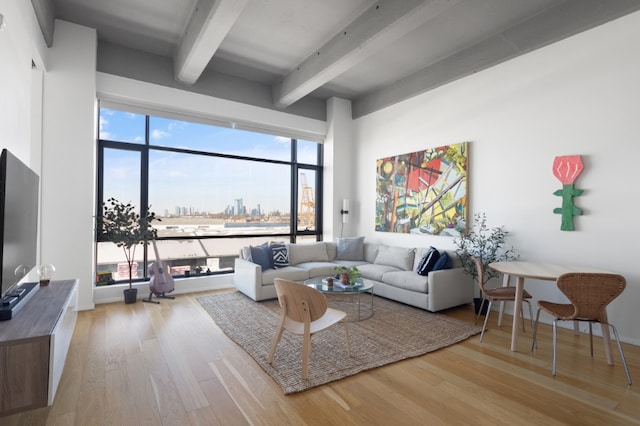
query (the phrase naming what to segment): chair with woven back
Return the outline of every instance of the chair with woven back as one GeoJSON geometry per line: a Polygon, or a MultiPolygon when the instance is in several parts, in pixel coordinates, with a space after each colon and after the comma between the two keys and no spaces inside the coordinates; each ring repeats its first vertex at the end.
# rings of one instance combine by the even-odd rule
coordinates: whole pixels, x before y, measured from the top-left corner
{"type": "MultiPolygon", "coordinates": [[[[506,286],[494,288],[489,288],[485,287],[484,276],[484,267],[480,258],[474,256],[472,258],[476,266],[478,280],[477,280],[482,297],[481,308],[487,299],[489,302],[485,316],[485,319],[481,333],[480,340],[482,342],[484,333],[488,322],[489,315],[491,311],[492,303],[495,301],[505,302],[503,301],[515,301],[515,287],[506,286]]],[[[530,317],[533,327],[533,316],[530,300],[533,297],[525,290],[523,290],[522,301],[527,303],[529,307],[530,317]]],[[[524,317],[522,309],[521,311],[523,331],[525,331],[524,317]]],[[[482,312],[479,308],[476,320],[477,323],[482,312]]]]}
{"type": "Polygon", "coordinates": [[[533,333],[532,350],[537,347],[536,335],[539,321],[540,311],[543,310],[554,317],[552,324],[553,334],[552,375],[556,376],[557,328],[557,321],[585,321],[589,323],[590,345],[591,354],[593,358],[593,337],[592,326],[594,322],[610,327],[613,331],[629,385],[633,384],[631,378],[617,331],[614,325],[608,322],[606,307],[623,292],[626,287],[626,281],[624,277],[618,274],[600,273],[583,273],[573,272],[564,274],[558,277],[557,284],[560,291],[569,299],[570,303],[564,304],[545,301],[538,301],[538,309],[533,333]]]}
{"type": "Polygon", "coordinates": [[[274,282],[281,310],[281,316],[268,359],[270,365],[273,361],[277,346],[285,330],[293,334],[303,336],[302,371],[302,378],[307,380],[311,345],[311,336],[317,332],[321,331],[339,322],[343,322],[345,331],[347,353],[351,355],[348,329],[345,312],[328,307],[327,300],[324,294],[314,288],[292,281],[276,278],[274,282]]]}

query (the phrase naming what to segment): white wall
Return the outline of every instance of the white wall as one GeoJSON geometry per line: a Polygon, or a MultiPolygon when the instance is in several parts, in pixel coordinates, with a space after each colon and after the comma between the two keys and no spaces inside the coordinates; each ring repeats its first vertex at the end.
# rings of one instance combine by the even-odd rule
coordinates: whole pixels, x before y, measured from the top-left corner
{"type": "Polygon", "coordinates": [[[39,173],[39,165],[32,161],[31,132],[32,116],[31,112],[32,98],[32,84],[31,63],[34,53],[42,39],[37,27],[30,2],[26,2],[18,0],[6,0],[0,6],[0,12],[4,17],[5,29],[0,32],[0,129],[2,129],[2,137],[0,141],[0,148],[6,148],[28,165],[39,173]]]}
{"type": "MultiPolygon", "coordinates": [[[[609,307],[609,317],[627,341],[640,345],[640,277],[635,258],[640,229],[637,213],[640,208],[638,159],[640,155],[638,105],[640,95],[640,55],[630,53],[640,51],[640,13],[635,13],[357,120],[354,125],[358,171],[355,182],[362,208],[354,221],[359,224],[358,233],[370,240],[406,245],[417,245],[453,248],[452,238],[374,232],[375,159],[470,140],[469,198],[471,214],[482,211],[487,213],[490,226],[504,225],[512,235],[511,241],[521,254],[522,259],[597,267],[621,273],[628,279],[626,292],[609,307]],[[575,199],[575,205],[584,210],[584,215],[575,218],[576,231],[560,231],[560,215],[554,214],[553,209],[561,206],[561,198],[551,194],[562,186],[552,173],[553,159],[562,155],[581,155],[586,167],[574,185],[586,192],[575,199]]],[[[529,279],[524,286],[538,299],[563,300],[554,283],[529,279]]]]}
{"type": "Polygon", "coordinates": [[[95,30],[62,21],[56,21],[54,44],[49,53],[49,69],[44,75],[43,120],[42,130],[43,138],[41,184],[42,197],[41,220],[41,262],[56,265],[55,279],[79,278],[78,307],[84,309],[93,308],[93,237],[95,177],[96,128],[95,95],[96,91],[95,74],[97,35],[95,30]]]}

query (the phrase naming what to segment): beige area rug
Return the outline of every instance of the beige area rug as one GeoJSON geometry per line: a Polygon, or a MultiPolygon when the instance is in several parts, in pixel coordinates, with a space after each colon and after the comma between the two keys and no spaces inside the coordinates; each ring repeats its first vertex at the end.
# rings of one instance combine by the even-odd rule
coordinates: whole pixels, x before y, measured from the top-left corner
{"type": "Polygon", "coordinates": [[[374,300],[374,314],[371,318],[358,322],[349,322],[349,329],[352,357],[346,353],[344,326],[337,324],[313,336],[308,380],[301,379],[302,337],[285,332],[278,346],[273,364],[269,366],[267,359],[280,315],[280,309],[277,300],[255,302],[241,293],[230,293],[197,297],[198,300],[222,331],[254,358],[257,363],[278,383],[286,394],[299,392],[367,370],[437,350],[464,340],[480,332],[481,328],[473,324],[415,308],[378,297],[374,300]]]}

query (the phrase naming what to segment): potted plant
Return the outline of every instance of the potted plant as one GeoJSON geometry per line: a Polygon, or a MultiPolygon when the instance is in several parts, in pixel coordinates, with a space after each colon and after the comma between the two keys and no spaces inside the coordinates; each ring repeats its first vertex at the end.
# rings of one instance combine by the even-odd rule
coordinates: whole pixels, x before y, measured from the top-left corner
{"type": "MultiPolygon", "coordinates": [[[[476,280],[482,280],[483,284],[492,278],[500,276],[500,273],[488,267],[488,263],[503,261],[510,261],[518,259],[519,255],[515,252],[514,248],[506,246],[506,239],[509,234],[502,226],[498,227],[489,228],[486,223],[487,219],[485,213],[481,212],[475,214],[473,220],[473,227],[469,232],[454,239],[454,243],[456,246],[456,252],[460,259],[465,272],[469,274],[476,280]],[[472,257],[477,257],[482,261],[484,272],[483,278],[478,276],[477,269],[472,257]]],[[[475,309],[477,314],[482,308],[486,312],[487,302],[481,308],[482,296],[480,293],[478,298],[474,298],[475,309]]]]}
{"type": "Polygon", "coordinates": [[[150,240],[157,237],[157,230],[151,226],[151,222],[155,220],[161,221],[148,207],[146,216],[141,216],[136,209],[131,203],[124,203],[119,201],[114,198],[109,198],[102,206],[102,212],[97,218],[97,226],[100,240],[113,242],[124,251],[128,266],[129,274],[129,288],[124,290],[125,303],[134,303],[137,299],[137,289],[132,287],[132,270],[135,256],[136,246],[143,244],[148,244],[150,240]]]}
{"type": "Polygon", "coordinates": [[[340,280],[342,284],[351,286],[355,284],[357,278],[361,277],[362,275],[356,266],[350,268],[346,266],[338,266],[333,268],[337,273],[340,277],[340,280]]]}

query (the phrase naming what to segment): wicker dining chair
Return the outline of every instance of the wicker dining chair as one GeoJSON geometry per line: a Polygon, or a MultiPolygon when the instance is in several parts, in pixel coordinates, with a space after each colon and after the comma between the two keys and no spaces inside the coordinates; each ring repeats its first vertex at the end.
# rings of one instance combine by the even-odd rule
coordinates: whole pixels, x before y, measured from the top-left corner
{"type": "Polygon", "coordinates": [[[590,345],[591,355],[593,357],[593,341],[592,324],[596,322],[610,327],[614,334],[629,385],[633,384],[631,378],[617,331],[614,325],[608,322],[606,308],[609,304],[623,292],[626,286],[626,281],[624,277],[616,274],[598,273],[566,273],[557,278],[557,285],[561,292],[572,302],[568,304],[562,304],[545,301],[538,301],[539,306],[536,317],[533,334],[532,351],[537,347],[536,335],[541,309],[554,317],[552,324],[553,332],[552,376],[556,376],[557,328],[557,321],[584,321],[589,322],[590,345]]]}
{"type": "MultiPolygon", "coordinates": [[[[481,333],[480,340],[482,343],[484,332],[485,332],[492,304],[495,301],[515,301],[515,294],[516,288],[508,286],[507,287],[487,288],[484,285],[484,268],[481,259],[474,256],[472,258],[476,266],[478,279],[477,279],[483,300],[480,305],[476,320],[477,325],[485,300],[489,301],[482,330],[481,333]]],[[[527,303],[529,307],[530,317],[533,326],[533,315],[530,300],[532,297],[527,291],[523,289],[522,301],[527,303]]],[[[523,331],[525,331],[524,317],[522,309],[520,310],[522,318],[523,331]]]]}
{"type": "Polygon", "coordinates": [[[301,375],[304,380],[308,378],[309,357],[311,348],[311,339],[312,335],[341,321],[344,325],[347,353],[351,356],[348,327],[346,320],[346,313],[329,307],[325,295],[316,289],[297,282],[276,278],[274,282],[281,310],[281,316],[268,359],[270,365],[273,361],[277,346],[285,330],[293,334],[303,336],[302,367],[301,375]]]}

